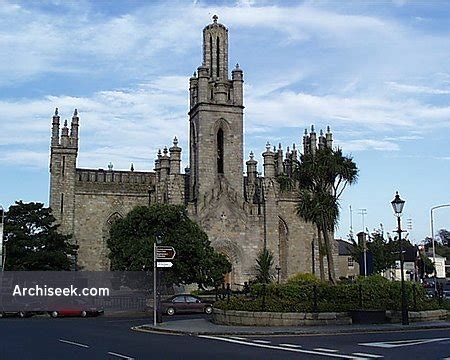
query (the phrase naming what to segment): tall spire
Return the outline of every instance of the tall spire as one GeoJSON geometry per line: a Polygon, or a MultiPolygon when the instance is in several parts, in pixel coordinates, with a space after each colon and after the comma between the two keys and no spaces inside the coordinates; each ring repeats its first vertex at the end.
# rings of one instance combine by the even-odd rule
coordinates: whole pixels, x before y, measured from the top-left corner
{"type": "Polygon", "coordinates": [[[223,81],[228,80],[228,29],[223,25],[217,22],[219,16],[215,15],[213,17],[213,23],[206,26],[203,31],[203,50],[204,48],[203,59],[204,64],[209,70],[209,74],[211,78],[223,81]]]}

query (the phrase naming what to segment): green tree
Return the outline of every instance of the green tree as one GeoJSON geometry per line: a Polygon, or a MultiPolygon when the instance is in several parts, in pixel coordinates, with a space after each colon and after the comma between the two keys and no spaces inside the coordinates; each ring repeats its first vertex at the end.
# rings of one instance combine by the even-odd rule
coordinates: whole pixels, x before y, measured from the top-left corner
{"type": "Polygon", "coordinates": [[[256,282],[260,283],[267,284],[272,282],[274,277],[273,270],[273,265],[274,261],[273,258],[273,254],[267,249],[265,248],[260,251],[256,260],[256,264],[255,268],[256,272],[256,282]]]}
{"type": "Polygon", "coordinates": [[[445,229],[440,229],[438,232],[438,236],[440,240],[440,243],[444,246],[450,247],[450,231],[445,229]]]}
{"type": "Polygon", "coordinates": [[[358,174],[358,170],[356,165],[351,157],[343,155],[341,149],[334,150],[327,147],[316,149],[315,153],[309,153],[301,155],[301,160],[295,172],[295,175],[300,185],[299,200],[297,211],[298,215],[315,224],[322,236],[323,240],[323,247],[326,254],[328,266],[328,277],[330,282],[335,283],[336,279],[332,254],[332,235],[339,219],[339,201],[341,196],[347,185],[354,184],[357,180],[358,174]]]}
{"type": "Polygon", "coordinates": [[[25,203],[19,201],[12,205],[5,214],[5,221],[4,228],[6,257],[5,260],[5,270],[18,271],[63,270],[71,270],[78,247],[70,243],[71,235],[63,235],[57,232],[59,226],[51,212],[51,209],[44,207],[44,204],[35,202],[25,203]]]}
{"type": "Polygon", "coordinates": [[[150,206],[138,206],[128,213],[124,219],[120,219],[112,225],[108,242],[108,246],[110,250],[111,270],[118,270],[138,271],[145,270],[149,271],[153,269],[153,246],[157,236],[161,238],[161,245],[174,246],[177,255],[173,261],[173,268],[165,270],[165,281],[178,285],[196,283],[201,287],[214,286],[222,282],[225,274],[231,271],[231,264],[224,255],[215,252],[211,246],[206,233],[194,222],[187,217],[184,206],[178,205],[155,204],[150,206]]]}
{"type": "MultiPolygon", "coordinates": [[[[399,248],[397,242],[389,238],[385,238],[382,231],[376,229],[369,237],[369,241],[366,242],[367,251],[372,253],[374,273],[378,274],[387,269],[395,265],[395,262],[398,257],[399,248]]],[[[364,265],[360,262],[363,256],[364,250],[364,244],[359,244],[352,240],[354,245],[352,256],[354,260],[358,262],[360,266],[364,265]]],[[[406,240],[402,240],[404,246],[411,245],[406,240]]]]}

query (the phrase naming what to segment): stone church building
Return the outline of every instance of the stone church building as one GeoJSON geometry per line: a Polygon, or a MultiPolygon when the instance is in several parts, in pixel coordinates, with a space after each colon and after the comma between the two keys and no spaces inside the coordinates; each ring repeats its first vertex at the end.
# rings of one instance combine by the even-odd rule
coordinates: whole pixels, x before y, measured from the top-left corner
{"type": "MultiPolygon", "coordinates": [[[[291,177],[293,163],[299,158],[295,145],[284,153],[281,147],[276,148],[267,143],[263,154],[263,176],[258,171],[254,154],[250,153],[244,174],[243,144],[244,126],[243,70],[237,64],[229,74],[228,57],[228,29],[213,16],[213,22],[203,29],[203,63],[189,80],[190,99],[189,110],[189,167],[182,172],[180,166],[182,150],[176,137],[170,147],[158,152],[153,171],[125,171],[113,169],[89,169],[77,167],[79,128],[79,117],[76,109],[69,128],[66,119],[60,133],[60,118],[57,109],[53,117],[52,128],[50,166],[50,204],[63,232],[72,234],[79,247],[77,262],[79,268],[86,270],[109,270],[107,240],[111,223],[125,215],[136,206],[154,203],[186,204],[190,218],[198,223],[208,235],[213,247],[228,257],[234,268],[227,279],[232,285],[242,284],[254,275],[255,260],[259,251],[265,246],[273,252],[275,265],[281,267],[280,276],[282,280],[298,272],[312,272],[313,241],[317,236],[313,224],[303,222],[296,214],[296,191],[280,190],[278,176],[291,177]]],[[[332,146],[332,135],[329,130],[324,134],[316,135],[313,129],[303,136],[303,151],[315,151],[316,147],[332,146]]]]}

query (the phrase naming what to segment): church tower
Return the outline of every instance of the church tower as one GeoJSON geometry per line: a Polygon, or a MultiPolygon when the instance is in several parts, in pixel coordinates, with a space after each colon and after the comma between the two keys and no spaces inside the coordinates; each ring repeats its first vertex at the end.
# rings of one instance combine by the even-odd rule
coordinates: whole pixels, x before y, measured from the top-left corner
{"type": "Polygon", "coordinates": [[[51,153],[50,156],[50,197],[49,202],[56,220],[60,223],[62,232],[66,234],[74,234],[75,191],[76,169],[76,163],[78,152],[78,136],[79,120],[77,108],[75,109],[70,126],[70,134],[67,121],[66,119],[60,133],[60,118],[57,107],[52,119],[51,153]]]}
{"type": "Polygon", "coordinates": [[[239,196],[243,197],[243,73],[238,64],[231,73],[231,79],[229,79],[228,68],[228,29],[217,21],[218,17],[214,15],[212,24],[207,25],[203,30],[203,63],[190,79],[190,109],[189,113],[190,129],[190,201],[194,201],[202,197],[212,188],[224,183],[235,191],[239,196]]]}

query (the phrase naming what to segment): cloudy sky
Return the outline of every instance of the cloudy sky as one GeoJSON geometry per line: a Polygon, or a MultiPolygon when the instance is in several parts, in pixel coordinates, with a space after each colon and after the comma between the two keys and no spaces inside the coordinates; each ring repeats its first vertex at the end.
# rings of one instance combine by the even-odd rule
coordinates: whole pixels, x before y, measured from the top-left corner
{"type": "MultiPolygon", "coordinates": [[[[396,224],[389,204],[397,189],[406,201],[404,221],[412,221],[411,239],[418,241],[429,234],[429,212],[431,206],[450,202],[450,3],[442,1],[263,1],[170,1],[166,2],[134,1],[0,1],[0,203],[6,208],[16,200],[48,202],[48,169],[51,117],[55,107],[59,107],[61,116],[69,119],[75,107],[81,115],[79,167],[106,168],[110,160],[116,169],[128,169],[133,161],[136,170],[151,170],[157,149],[169,144],[175,134],[187,150],[188,126],[188,78],[201,63],[202,28],[210,22],[214,13],[230,30],[230,64],[239,63],[245,75],[245,152],[263,153],[266,141],[285,146],[300,143],[304,129],[314,123],[317,130],[330,125],[335,137],[335,144],[354,157],[360,169],[360,180],[345,192],[341,205],[341,220],[337,234],[345,238],[349,231],[350,205],[353,209],[353,224],[356,231],[362,229],[361,208],[367,209],[365,224],[370,229],[384,225],[385,231],[392,231],[396,224]]],[[[450,228],[450,208],[436,211],[436,228],[450,228]]],[[[182,160],[187,164],[186,151],[182,160]]]]}

